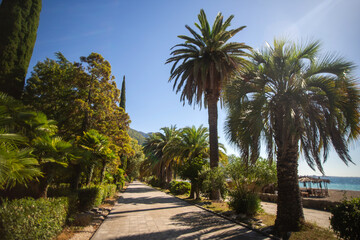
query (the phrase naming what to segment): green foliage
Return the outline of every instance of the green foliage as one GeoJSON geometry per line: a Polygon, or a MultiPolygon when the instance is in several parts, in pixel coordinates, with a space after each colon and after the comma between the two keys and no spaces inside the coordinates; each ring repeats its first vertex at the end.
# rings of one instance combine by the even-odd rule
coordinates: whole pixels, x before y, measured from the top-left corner
{"type": "Polygon", "coordinates": [[[28,198],[29,199],[21,199],[10,201],[5,201],[0,208],[0,234],[3,239],[22,239],[26,240],[39,239],[51,239],[61,232],[66,220],[69,202],[67,198],[48,199],[40,199],[36,200],[28,198]]]}
{"type": "Polygon", "coordinates": [[[120,102],[119,106],[124,109],[125,112],[126,102],[126,96],[125,81],[125,75],[123,78],[122,85],[121,89],[120,102]]]}
{"type": "Polygon", "coordinates": [[[216,167],[216,168],[209,169],[209,168],[205,169],[200,175],[202,180],[201,179],[202,184],[201,189],[202,192],[205,196],[210,197],[211,192],[215,189],[219,189],[222,198],[225,199],[228,192],[227,186],[226,183],[226,177],[224,169],[220,167],[216,167]]]}
{"type": "Polygon", "coordinates": [[[234,186],[238,188],[246,188],[252,191],[260,191],[265,185],[270,184],[276,184],[277,178],[276,163],[274,162],[270,163],[267,159],[260,158],[254,163],[249,165],[240,158],[231,155],[230,160],[231,158],[230,164],[226,168],[228,174],[232,180],[234,186]]]}
{"type": "Polygon", "coordinates": [[[128,133],[130,137],[136,140],[137,140],[139,145],[144,145],[145,141],[148,136],[149,135],[142,132],[140,132],[136,130],[129,128],[128,133]]]}
{"type": "Polygon", "coordinates": [[[106,193],[106,198],[110,198],[114,197],[116,193],[117,187],[115,184],[109,184],[104,186],[107,188],[106,192],[107,194],[106,193]]]}
{"type": "Polygon", "coordinates": [[[42,2],[41,0],[2,0],[0,7],[0,87],[0,91],[7,93],[17,99],[20,99],[24,86],[25,78],[35,44],[42,2]]]}
{"type": "Polygon", "coordinates": [[[44,129],[38,118],[39,114],[31,111],[20,102],[5,94],[0,92],[0,189],[7,187],[13,187],[17,183],[24,184],[41,176],[38,161],[33,157],[32,153],[33,149],[29,148],[30,143],[29,138],[35,134],[40,135],[45,131],[37,129],[40,128],[44,129]]]}
{"type": "Polygon", "coordinates": [[[157,177],[153,176],[151,176],[148,180],[147,178],[147,182],[152,186],[155,187],[159,187],[161,186],[161,182],[157,177]]]}
{"type": "Polygon", "coordinates": [[[240,213],[245,214],[248,216],[254,216],[261,208],[260,199],[257,194],[249,191],[243,188],[236,188],[236,189],[229,192],[230,197],[229,206],[232,209],[237,213],[240,214],[240,213]]]}
{"type": "Polygon", "coordinates": [[[331,226],[340,238],[347,240],[355,240],[360,239],[360,198],[354,198],[350,200],[345,200],[341,203],[335,207],[330,210],[333,215],[330,219],[331,226]]]}
{"type": "Polygon", "coordinates": [[[132,139],[131,142],[131,146],[134,151],[135,154],[133,156],[129,156],[127,159],[127,165],[126,172],[127,176],[131,177],[132,178],[138,178],[140,175],[140,167],[142,163],[145,159],[145,156],[143,152],[143,147],[137,143],[138,142],[134,139],[132,139]]]}
{"type": "Polygon", "coordinates": [[[178,195],[189,194],[190,192],[191,184],[189,182],[179,181],[175,181],[175,180],[170,182],[169,189],[172,194],[178,195]]]}
{"type": "Polygon", "coordinates": [[[79,210],[82,211],[86,211],[90,210],[95,207],[96,207],[101,204],[104,199],[104,188],[100,186],[97,186],[93,187],[83,188],[78,190],[79,202],[79,210]]]}

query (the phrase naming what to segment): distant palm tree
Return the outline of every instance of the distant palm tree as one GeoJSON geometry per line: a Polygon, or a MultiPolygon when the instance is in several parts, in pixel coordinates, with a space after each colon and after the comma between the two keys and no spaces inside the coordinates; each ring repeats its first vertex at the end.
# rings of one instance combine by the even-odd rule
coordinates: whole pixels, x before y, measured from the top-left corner
{"type": "Polygon", "coordinates": [[[161,128],[162,132],[158,132],[151,135],[146,141],[144,147],[144,151],[148,157],[148,161],[150,161],[153,169],[154,169],[156,174],[161,181],[163,185],[171,181],[172,173],[172,165],[175,159],[174,153],[171,146],[177,145],[173,143],[178,141],[178,131],[174,125],[170,127],[165,127],[161,128]]]}
{"type": "Polygon", "coordinates": [[[89,163],[89,168],[87,184],[88,186],[91,182],[92,178],[94,169],[97,164],[101,163],[101,169],[100,184],[103,180],[105,175],[105,169],[109,159],[115,158],[109,146],[110,143],[108,138],[97,131],[92,129],[86,132],[85,132],[83,136],[79,139],[78,143],[79,147],[83,149],[89,153],[88,157],[89,163]]]}
{"type": "MultiPolygon", "coordinates": [[[[194,186],[193,183],[197,182],[198,174],[200,173],[201,169],[194,170],[200,167],[199,164],[201,162],[205,162],[209,159],[210,155],[209,136],[209,132],[207,128],[202,125],[197,128],[194,126],[190,127],[186,127],[181,130],[179,136],[180,140],[173,149],[173,152],[176,153],[177,157],[180,161],[180,165],[184,163],[191,168],[191,163],[193,161],[197,162],[192,168],[196,168],[190,171],[192,176],[186,176],[191,179],[192,184],[191,189],[190,198],[194,198],[194,194],[196,191],[196,198],[200,198],[199,191],[201,186],[194,186]]],[[[225,152],[225,148],[222,143],[218,143],[220,148],[218,153],[221,161],[227,159],[227,157],[224,152],[225,152]]]]}
{"type": "Polygon", "coordinates": [[[359,125],[360,121],[359,106],[360,100],[359,89],[356,83],[348,73],[355,65],[337,56],[328,54],[321,57],[319,53],[320,44],[316,41],[301,45],[282,40],[274,40],[273,47],[269,45],[260,51],[252,51],[252,64],[226,88],[226,100],[228,108],[228,117],[226,123],[226,128],[230,140],[239,146],[242,152],[257,156],[259,151],[260,143],[260,136],[264,136],[270,159],[276,151],[277,161],[278,189],[278,203],[276,225],[277,230],[281,233],[298,230],[304,219],[298,181],[298,160],[300,147],[308,164],[313,170],[316,166],[323,173],[321,153],[325,162],[331,143],[344,163],[352,163],[347,146],[348,141],[356,139],[360,132],[359,125]]]}
{"type": "MultiPolygon", "coordinates": [[[[217,16],[211,29],[203,9],[198,16],[199,24],[195,23],[195,26],[200,30],[201,34],[199,34],[187,25],[185,26],[191,33],[192,37],[181,35],[177,37],[186,41],[185,43],[174,45],[176,49],[171,52],[172,57],[165,62],[173,64],[169,81],[174,80],[173,88],[176,89],[176,93],[181,92],[180,100],[184,102],[187,100],[190,105],[193,101],[201,107],[204,94],[204,106],[208,108],[208,116],[210,136],[210,164],[212,168],[217,167],[219,162],[218,145],[217,119],[218,117],[217,104],[221,95],[221,89],[225,86],[229,79],[239,67],[243,67],[248,62],[242,58],[247,55],[244,50],[251,48],[243,43],[232,42],[228,43],[226,42],[246,26],[243,26],[235,29],[227,30],[234,16],[232,15],[223,22],[223,17],[220,12],[217,16]]],[[[215,200],[220,198],[220,191],[214,191],[211,198],[215,200]]]]}

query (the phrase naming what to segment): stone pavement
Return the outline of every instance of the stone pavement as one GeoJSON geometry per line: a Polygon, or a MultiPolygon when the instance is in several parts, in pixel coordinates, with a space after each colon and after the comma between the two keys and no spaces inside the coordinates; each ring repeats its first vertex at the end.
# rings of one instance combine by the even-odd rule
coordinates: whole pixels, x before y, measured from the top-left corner
{"type": "Polygon", "coordinates": [[[177,239],[271,239],[258,233],[220,217],[216,215],[157,190],[136,181],[130,184],[110,213],[94,235],[92,240],[105,240],[126,239],[133,240],[137,239],[146,240],[177,239]]]}

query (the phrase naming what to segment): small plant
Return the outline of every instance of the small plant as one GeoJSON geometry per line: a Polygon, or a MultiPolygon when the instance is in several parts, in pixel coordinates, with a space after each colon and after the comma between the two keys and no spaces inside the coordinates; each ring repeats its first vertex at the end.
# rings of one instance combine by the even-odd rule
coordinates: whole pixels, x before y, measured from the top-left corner
{"type": "Polygon", "coordinates": [[[189,182],[179,181],[172,181],[171,180],[169,189],[172,194],[178,195],[189,194],[190,192],[191,184],[189,182]]]}
{"type": "Polygon", "coordinates": [[[239,214],[241,213],[246,215],[249,216],[253,216],[261,209],[260,200],[257,194],[249,191],[243,188],[236,188],[235,190],[231,191],[230,192],[230,198],[229,207],[239,214]]]}
{"type": "Polygon", "coordinates": [[[331,213],[334,215],[330,219],[331,225],[337,235],[343,239],[348,240],[356,240],[360,239],[360,198],[354,198],[351,200],[347,200],[345,199],[342,203],[331,209],[331,213]]]}

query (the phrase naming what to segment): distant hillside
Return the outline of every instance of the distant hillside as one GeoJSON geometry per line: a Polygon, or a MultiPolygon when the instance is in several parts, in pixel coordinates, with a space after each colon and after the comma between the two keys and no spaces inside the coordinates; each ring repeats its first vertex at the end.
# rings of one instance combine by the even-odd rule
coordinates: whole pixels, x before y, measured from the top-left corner
{"type": "Polygon", "coordinates": [[[129,136],[137,140],[140,145],[143,145],[145,143],[145,139],[152,133],[146,133],[139,131],[130,128],[128,132],[129,136]]]}

